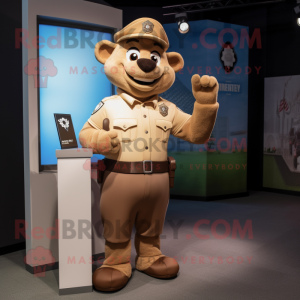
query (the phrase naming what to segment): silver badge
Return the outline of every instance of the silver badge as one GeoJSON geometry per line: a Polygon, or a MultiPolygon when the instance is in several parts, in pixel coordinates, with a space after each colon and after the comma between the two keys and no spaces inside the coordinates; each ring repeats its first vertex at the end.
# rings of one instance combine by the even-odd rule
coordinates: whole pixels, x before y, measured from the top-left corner
{"type": "Polygon", "coordinates": [[[153,30],[154,24],[148,20],[144,22],[143,21],[142,26],[143,32],[147,33],[151,33],[153,30]]]}
{"type": "Polygon", "coordinates": [[[159,111],[161,115],[165,117],[166,116],[168,115],[168,108],[169,110],[168,106],[164,105],[166,104],[163,104],[159,105],[159,111]]]}

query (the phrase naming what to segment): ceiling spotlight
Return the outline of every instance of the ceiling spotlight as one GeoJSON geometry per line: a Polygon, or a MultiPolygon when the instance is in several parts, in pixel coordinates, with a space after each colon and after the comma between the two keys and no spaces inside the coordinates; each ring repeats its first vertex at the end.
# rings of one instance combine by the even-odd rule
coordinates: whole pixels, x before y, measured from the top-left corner
{"type": "MultiPolygon", "coordinates": [[[[299,17],[300,11],[300,5],[296,6],[294,9],[296,14],[298,14],[297,23],[299,27],[300,25],[300,15],[299,17]]],[[[297,0],[298,5],[300,2],[300,0],[297,0]]]]}
{"type": "Polygon", "coordinates": [[[175,17],[176,22],[177,20],[178,25],[178,29],[180,33],[184,34],[188,32],[190,28],[190,27],[187,21],[187,14],[185,13],[179,13],[181,14],[176,14],[175,17]]]}

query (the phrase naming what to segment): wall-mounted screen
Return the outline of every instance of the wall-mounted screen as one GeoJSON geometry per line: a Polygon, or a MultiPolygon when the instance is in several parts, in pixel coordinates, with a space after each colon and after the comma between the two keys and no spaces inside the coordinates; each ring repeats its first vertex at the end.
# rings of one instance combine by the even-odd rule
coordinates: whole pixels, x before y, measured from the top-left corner
{"type": "MultiPolygon", "coordinates": [[[[96,43],[101,40],[108,40],[112,41],[112,32],[99,31],[45,24],[39,24],[39,40],[38,61],[33,60],[29,61],[28,65],[24,72],[34,77],[34,83],[39,93],[39,131],[40,153],[40,165],[42,170],[46,166],[58,164],[55,154],[55,150],[60,148],[60,144],[53,115],[54,113],[67,114],[71,113],[77,140],[81,129],[99,102],[104,98],[112,95],[113,90],[112,85],[105,75],[103,65],[98,62],[94,55],[94,48],[96,43]]],[[[101,155],[96,158],[102,158],[101,155]]]]}

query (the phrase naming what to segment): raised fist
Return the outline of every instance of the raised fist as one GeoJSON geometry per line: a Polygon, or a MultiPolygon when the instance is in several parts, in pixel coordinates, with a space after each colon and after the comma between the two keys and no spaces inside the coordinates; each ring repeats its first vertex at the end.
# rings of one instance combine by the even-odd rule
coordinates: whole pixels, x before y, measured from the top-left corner
{"type": "Polygon", "coordinates": [[[219,87],[216,77],[205,75],[201,77],[197,74],[196,74],[194,75],[193,75],[191,80],[192,84],[192,91],[195,98],[198,103],[203,104],[213,104],[217,102],[217,98],[219,87]]]}

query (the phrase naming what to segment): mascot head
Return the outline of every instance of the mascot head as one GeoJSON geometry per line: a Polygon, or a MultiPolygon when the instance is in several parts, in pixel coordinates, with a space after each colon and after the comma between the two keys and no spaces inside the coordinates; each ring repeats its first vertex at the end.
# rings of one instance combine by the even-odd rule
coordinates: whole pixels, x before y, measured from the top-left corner
{"type": "Polygon", "coordinates": [[[134,21],[118,32],[114,36],[114,43],[106,40],[98,42],[95,47],[95,55],[97,60],[104,65],[105,74],[112,83],[126,92],[141,100],[146,99],[154,95],[162,93],[171,87],[175,80],[175,73],[182,69],[184,64],[183,58],[179,53],[173,52],[166,52],[169,46],[169,42],[165,31],[160,23],[153,19],[149,18],[141,18],[134,21]]]}

